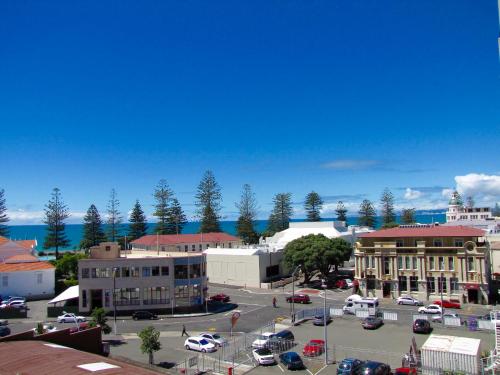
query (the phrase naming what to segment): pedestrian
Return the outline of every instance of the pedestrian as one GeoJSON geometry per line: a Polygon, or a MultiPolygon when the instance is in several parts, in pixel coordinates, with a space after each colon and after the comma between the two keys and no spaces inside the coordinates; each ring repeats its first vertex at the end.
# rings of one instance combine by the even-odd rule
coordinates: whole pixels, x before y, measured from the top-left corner
{"type": "Polygon", "coordinates": [[[272,304],[273,302],[273,307],[276,308],[277,306],[276,305],[277,301],[276,297],[273,297],[272,304]]]}
{"type": "Polygon", "coordinates": [[[188,337],[189,337],[189,334],[187,333],[185,325],[183,323],[182,328],[182,332],[181,337],[185,335],[188,337]]]}

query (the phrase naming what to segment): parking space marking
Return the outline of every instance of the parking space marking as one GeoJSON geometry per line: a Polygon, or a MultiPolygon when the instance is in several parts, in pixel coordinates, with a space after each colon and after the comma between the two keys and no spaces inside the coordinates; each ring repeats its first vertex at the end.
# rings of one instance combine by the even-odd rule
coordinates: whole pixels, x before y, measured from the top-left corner
{"type": "Polygon", "coordinates": [[[282,367],[281,367],[279,363],[277,366],[284,374],[284,371],[282,367]]]}
{"type": "Polygon", "coordinates": [[[323,367],[318,370],[315,374],[316,375],[318,374],[323,370],[329,366],[325,365],[323,367]]]}
{"type": "Polygon", "coordinates": [[[310,370],[306,368],[306,370],[310,375],[314,375],[310,370]]]}

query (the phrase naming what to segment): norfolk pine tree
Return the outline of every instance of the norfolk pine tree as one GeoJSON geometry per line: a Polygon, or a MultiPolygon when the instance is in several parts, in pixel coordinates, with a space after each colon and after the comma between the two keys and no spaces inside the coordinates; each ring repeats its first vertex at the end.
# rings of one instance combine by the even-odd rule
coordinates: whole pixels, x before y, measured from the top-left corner
{"type": "Polygon", "coordinates": [[[358,224],[361,226],[365,226],[373,228],[375,225],[376,221],[375,219],[376,213],[372,203],[368,199],[364,199],[360,205],[359,211],[358,224]]]}
{"type": "Polygon", "coordinates": [[[95,205],[91,204],[84,218],[83,237],[80,243],[80,249],[89,249],[90,247],[99,245],[102,242],[106,242],[106,237],[102,228],[102,221],[99,213],[95,205]]]}
{"type": "Polygon", "coordinates": [[[200,216],[200,233],[221,232],[220,221],[219,223],[220,218],[221,202],[222,198],[221,193],[221,189],[211,171],[206,171],[199,184],[197,189],[196,200],[196,206],[197,208],[196,213],[199,218],[200,216]]]}
{"type": "Polygon", "coordinates": [[[113,187],[110,194],[110,198],[108,202],[107,211],[108,218],[107,221],[108,226],[107,227],[107,239],[112,242],[117,241],[120,235],[120,226],[122,222],[122,218],[120,214],[119,207],[120,202],[117,198],[116,192],[113,187]]]}
{"type": "Polygon", "coordinates": [[[171,204],[168,208],[167,221],[167,230],[168,234],[181,234],[183,229],[187,222],[187,218],[177,198],[172,198],[171,204]]]}
{"type": "Polygon", "coordinates": [[[321,220],[320,213],[320,209],[321,211],[323,205],[323,201],[319,194],[313,191],[306,195],[304,204],[304,208],[306,212],[306,217],[307,221],[312,222],[316,222],[321,220]]]}
{"type": "Polygon", "coordinates": [[[274,208],[269,217],[267,230],[266,231],[269,237],[275,233],[287,229],[289,226],[290,219],[293,214],[293,210],[291,206],[291,193],[277,193],[273,199],[274,208]]]}
{"type": "Polygon", "coordinates": [[[415,210],[414,208],[410,208],[408,209],[404,209],[402,210],[401,221],[404,224],[413,224],[416,222],[415,219],[415,210]]]}
{"type": "Polygon", "coordinates": [[[4,189],[0,189],[0,236],[7,237],[9,236],[9,229],[7,225],[5,225],[9,220],[9,219],[6,212],[7,210],[5,203],[6,203],[6,200],[4,196],[4,189]]]}
{"type": "Polygon", "coordinates": [[[239,215],[236,226],[238,236],[243,239],[244,243],[249,244],[254,244],[258,242],[259,236],[255,229],[255,218],[257,214],[257,205],[255,195],[252,191],[249,184],[244,184],[240,202],[235,204],[239,211],[239,215]]]}
{"type": "Polygon", "coordinates": [[[68,209],[62,200],[60,191],[58,188],[54,188],[49,201],[44,210],[45,214],[44,222],[47,226],[47,233],[44,242],[43,248],[46,249],[55,248],[55,254],[57,260],[59,256],[59,247],[69,247],[70,243],[65,234],[65,225],[64,221],[69,217],[68,209]]]}
{"type": "Polygon", "coordinates": [[[158,217],[157,223],[155,229],[155,233],[162,235],[164,234],[168,234],[168,221],[169,207],[170,203],[173,193],[169,187],[166,180],[161,179],[156,187],[153,195],[156,202],[154,206],[155,210],[152,215],[158,217]]]}
{"type": "Polygon", "coordinates": [[[138,200],[137,199],[130,215],[129,220],[130,224],[129,225],[128,236],[130,241],[135,240],[147,234],[147,222],[146,217],[138,200]]]}
{"type": "Polygon", "coordinates": [[[347,222],[347,215],[346,217],[347,210],[344,205],[342,201],[338,201],[336,210],[335,211],[337,215],[337,221],[342,221],[347,222]]]}
{"type": "Polygon", "coordinates": [[[394,209],[394,196],[387,187],[383,192],[381,198],[380,202],[381,206],[382,226],[385,227],[392,227],[396,225],[396,217],[394,209]]]}

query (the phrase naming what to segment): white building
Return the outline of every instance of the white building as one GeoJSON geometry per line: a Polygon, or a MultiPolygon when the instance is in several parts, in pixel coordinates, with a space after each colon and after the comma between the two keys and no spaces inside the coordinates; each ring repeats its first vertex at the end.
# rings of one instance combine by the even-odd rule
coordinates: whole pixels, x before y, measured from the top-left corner
{"type": "Polygon", "coordinates": [[[50,298],[54,296],[55,276],[55,267],[50,263],[41,261],[37,258],[31,255],[26,254],[24,255],[16,255],[9,258],[0,264],[0,295],[5,296],[21,296],[30,299],[39,299],[50,298]]]}
{"type": "Polygon", "coordinates": [[[210,283],[223,284],[238,286],[259,288],[268,286],[267,284],[282,275],[283,271],[281,262],[283,255],[283,251],[269,251],[268,249],[255,247],[256,248],[210,248],[204,251],[207,262],[207,275],[210,283]]]}

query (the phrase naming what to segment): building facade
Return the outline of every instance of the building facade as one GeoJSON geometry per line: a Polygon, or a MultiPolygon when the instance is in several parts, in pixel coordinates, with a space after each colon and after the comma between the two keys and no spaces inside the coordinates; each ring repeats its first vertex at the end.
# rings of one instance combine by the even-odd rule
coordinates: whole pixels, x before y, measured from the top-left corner
{"type": "Polygon", "coordinates": [[[486,263],[487,248],[484,237],[486,232],[479,229],[461,226],[442,226],[430,224],[428,225],[411,225],[377,231],[360,235],[359,240],[355,245],[355,277],[363,294],[386,298],[396,298],[400,295],[409,294],[421,300],[432,301],[439,299],[442,295],[447,299],[458,299],[463,302],[485,304],[488,300],[487,268],[486,263]]]}
{"type": "Polygon", "coordinates": [[[131,242],[131,246],[132,250],[144,250],[162,252],[200,252],[210,247],[233,248],[240,246],[242,242],[240,238],[221,232],[219,233],[182,234],[176,235],[147,235],[131,242]]]}
{"type": "Polygon", "coordinates": [[[83,313],[90,313],[95,307],[102,307],[108,311],[115,309],[119,312],[141,310],[149,310],[167,313],[178,311],[188,311],[198,308],[204,304],[207,291],[206,264],[206,258],[204,254],[190,254],[175,252],[157,252],[145,250],[121,252],[118,243],[104,243],[90,249],[90,258],[79,260],[79,310],[83,313]]]}

